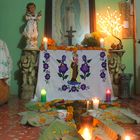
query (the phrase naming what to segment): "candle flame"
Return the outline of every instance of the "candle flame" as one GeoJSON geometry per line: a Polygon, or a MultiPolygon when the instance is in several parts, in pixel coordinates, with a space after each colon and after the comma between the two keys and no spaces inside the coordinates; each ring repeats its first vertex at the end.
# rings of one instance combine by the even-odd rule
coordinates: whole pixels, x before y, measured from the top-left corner
{"type": "Polygon", "coordinates": [[[125,140],[131,140],[130,137],[131,136],[125,136],[125,140]]]}
{"type": "Polygon", "coordinates": [[[104,39],[102,38],[100,38],[100,42],[104,42],[104,39]]]}
{"type": "Polygon", "coordinates": [[[107,89],[106,92],[106,94],[111,94],[111,90],[109,89],[107,89]]]}
{"type": "Polygon", "coordinates": [[[82,129],[81,128],[79,132],[80,134],[84,139],[85,140],[92,140],[92,132],[90,132],[89,128],[86,127],[82,129]]]}
{"type": "Polygon", "coordinates": [[[47,37],[44,37],[43,40],[43,42],[47,42],[48,41],[47,37]]]}
{"type": "Polygon", "coordinates": [[[45,95],[46,94],[46,90],[44,89],[41,90],[41,95],[45,95]]]}

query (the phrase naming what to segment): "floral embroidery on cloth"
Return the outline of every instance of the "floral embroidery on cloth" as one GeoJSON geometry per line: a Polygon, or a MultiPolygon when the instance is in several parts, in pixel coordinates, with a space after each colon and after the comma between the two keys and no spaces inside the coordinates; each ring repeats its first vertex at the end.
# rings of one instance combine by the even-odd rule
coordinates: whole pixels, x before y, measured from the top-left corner
{"type": "Polygon", "coordinates": [[[45,61],[44,59],[43,62],[43,70],[45,73],[45,79],[46,83],[48,83],[50,78],[50,74],[49,65],[50,58],[50,54],[46,51],[44,54],[45,61]]]}
{"type": "Polygon", "coordinates": [[[106,80],[106,76],[107,66],[106,57],[104,56],[106,56],[105,52],[100,52],[100,60],[102,61],[101,66],[102,69],[100,71],[100,76],[103,80],[104,82],[106,80]]]}
{"type": "Polygon", "coordinates": [[[59,73],[58,71],[58,76],[64,80],[67,80],[67,83],[63,84],[58,90],[62,91],[75,92],[79,92],[81,90],[88,90],[89,88],[89,86],[84,83],[82,83],[76,79],[79,79],[77,78],[79,74],[80,74],[80,78],[86,80],[90,75],[90,67],[89,63],[90,63],[92,59],[87,59],[86,55],[83,55],[82,58],[83,62],[80,67],[80,71],[78,68],[79,67],[78,60],[78,54],[74,52],[73,51],[73,56],[72,61],[69,67],[70,69],[71,67],[72,72],[71,77],[67,74],[68,68],[67,64],[65,63],[66,59],[66,55],[63,55],[61,60],[56,59],[59,64],[58,69],[59,73]],[[83,73],[81,74],[79,73],[83,73]],[[68,80],[69,79],[71,80],[68,80]]]}

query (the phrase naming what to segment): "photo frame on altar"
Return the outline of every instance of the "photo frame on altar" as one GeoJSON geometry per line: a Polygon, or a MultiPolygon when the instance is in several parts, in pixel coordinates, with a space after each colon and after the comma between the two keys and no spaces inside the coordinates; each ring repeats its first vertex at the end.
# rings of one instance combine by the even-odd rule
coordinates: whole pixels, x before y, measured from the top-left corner
{"type": "Polygon", "coordinates": [[[73,32],[73,45],[80,44],[86,33],[93,32],[95,29],[95,0],[46,0],[45,22],[45,36],[52,38],[55,40],[57,45],[59,46],[68,44],[67,31],[69,31],[71,28],[73,32]]]}

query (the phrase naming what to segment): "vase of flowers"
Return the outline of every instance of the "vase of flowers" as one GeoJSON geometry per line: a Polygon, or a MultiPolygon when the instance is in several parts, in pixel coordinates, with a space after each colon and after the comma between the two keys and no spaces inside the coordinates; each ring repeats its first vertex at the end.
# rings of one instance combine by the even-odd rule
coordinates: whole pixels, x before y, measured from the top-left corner
{"type": "Polygon", "coordinates": [[[84,38],[81,43],[84,47],[100,47],[100,38],[104,37],[103,36],[100,32],[91,32],[93,33],[86,34],[84,38]]]}

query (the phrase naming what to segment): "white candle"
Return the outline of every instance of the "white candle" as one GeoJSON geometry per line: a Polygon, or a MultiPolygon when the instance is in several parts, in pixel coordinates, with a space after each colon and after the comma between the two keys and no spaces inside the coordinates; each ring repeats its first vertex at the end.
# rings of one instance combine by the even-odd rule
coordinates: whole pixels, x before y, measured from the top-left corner
{"type": "Polygon", "coordinates": [[[104,48],[104,39],[102,37],[100,40],[100,47],[103,48],[104,48]]]}
{"type": "Polygon", "coordinates": [[[47,50],[47,46],[48,40],[45,36],[43,39],[44,45],[44,50],[47,50]]]}
{"type": "Polygon", "coordinates": [[[125,136],[125,140],[131,140],[130,137],[131,136],[125,136]]]}
{"type": "Polygon", "coordinates": [[[87,101],[87,112],[89,108],[89,101],[87,101]]]}
{"type": "Polygon", "coordinates": [[[99,99],[98,98],[94,98],[92,99],[93,103],[93,107],[94,109],[98,109],[99,105],[99,99]]]}

